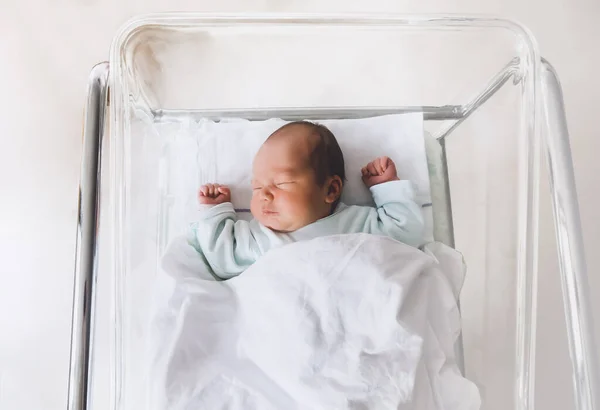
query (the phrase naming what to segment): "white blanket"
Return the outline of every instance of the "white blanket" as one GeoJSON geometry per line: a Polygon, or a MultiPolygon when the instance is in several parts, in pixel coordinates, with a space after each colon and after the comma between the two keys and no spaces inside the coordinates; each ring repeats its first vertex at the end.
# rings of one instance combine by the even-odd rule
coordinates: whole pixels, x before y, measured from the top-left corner
{"type": "Polygon", "coordinates": [[[224,283],[200,279],[181,272],[189,268],[167,256],[163,267],[178,281],[168,309],[163,312],[156,329],[162,340],[155,348],[156,356],[152,372],[152,403],[161,409],[295,410],[368,409],[470,410],[481,407],[477,387],[461,376],[455,363],[454,344],[460,331],[460,318],[456,303],[457,281],[442,272],[439,258],[389,239],[365,234],[326,237],[292,244],[269,252],[242,275],[224,283]]]}

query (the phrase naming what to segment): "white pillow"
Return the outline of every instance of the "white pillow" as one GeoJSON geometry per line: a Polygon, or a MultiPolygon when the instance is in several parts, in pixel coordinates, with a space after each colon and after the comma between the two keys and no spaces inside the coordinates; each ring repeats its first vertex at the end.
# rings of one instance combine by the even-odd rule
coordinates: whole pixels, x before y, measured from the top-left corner
{"type": "MultiPolygon", "coordinates": [[[[252,164],[255,154],[269,134],[288,122],[278,119],[271,119],[263,121],[250,121],[242,119],[228,119],[217,122],[203,119],[198,122],[192,122],[180,128],[170,143],[171,178],[180,178],[169,185],[188,192],[171,192],[171,197],[178,201],[185,197],[186,213],[196,208],[196,195],[199,185],[211,182],[230,185],[232,192],[232,201],[241,218],[248,219],[252,216],[247,212],[252,194],[251,184],[252,164]]],[[[418,203],[423,206],[425,221],[431,226],[430,185],[423,134],[423,119],[420,113],[390,115],[360,119],[329,120],[315,121],[328,127],[336,137],[344,154],[347,180],[342,197],[343,202],[350,205],[373,205],[369,190],[362,183],[361,168],[377,157],[386,155],[395,161],[399,178],[412,181],[416,190],[418,203]]],[[[428,226],[427,233],[432,232],[432,227],[428,226]]]]}

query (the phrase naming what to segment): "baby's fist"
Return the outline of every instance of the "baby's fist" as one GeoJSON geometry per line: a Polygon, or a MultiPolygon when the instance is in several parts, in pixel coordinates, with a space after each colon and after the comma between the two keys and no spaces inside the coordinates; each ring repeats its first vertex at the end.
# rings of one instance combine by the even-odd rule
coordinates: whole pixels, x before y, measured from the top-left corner
{"type": "Polygon", "coordinates": [[[362,168],[362,179],[366,186],[369,188],[375,185],[390,181],[399,180],[394,162],[387,156],[377,158],[362,168]]]}
{"type": "Polygon", "coordinates": [[[198,199],[200,204],[207,205],[216,205],[227,202],[231,202],[231,194],[230,190],[227,186],[223,185],[215,184],[207,184],[201,186],[198,195],[198,199]]]}

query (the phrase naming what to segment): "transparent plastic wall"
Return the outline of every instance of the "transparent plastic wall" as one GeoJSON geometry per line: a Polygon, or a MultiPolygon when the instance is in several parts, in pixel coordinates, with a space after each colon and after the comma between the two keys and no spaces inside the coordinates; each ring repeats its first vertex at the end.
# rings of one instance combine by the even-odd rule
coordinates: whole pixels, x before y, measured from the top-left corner
{"type": "MultiPolygon", "coordinates": [[[[110,408],[125,409],[151,408],[151,383],[145,342],[151,337],[152,289],[160,279],[157,268],[164,248],[174,235],[170,206],[171,187],[163,181],[175,159],[165,148],[166,131],[208,114],[265,118],[282,116],[281,109],[300,108],[326,114],[330,107],[386,112],[390,109],[427,111],[431,106],[463,109],[501,72],[510,66],[509,81],[443,139],[446,149],[451,203],[433,203],[439,209],[451,207],[455,248],[462,252],[469,270],[460,301],[462,310],[465,374],[480,387],[485,409],[525,409],[530,401],[534,303],[538,152],[534,84],[537,56],[533,42],[521,27],[497,20],[380,18],[374,19],[259,19],[162,16],[132,21],[116,38],[111,55],[110,168],[110,206],[103,221],[110,238],[100,245],[105,251],[98,276],[111,278],[104,291],[112,294],[110,352],[96,355],[95,371],[108,375],[111,386],[101,386],[94,398],[103,402],[102,388],[112,389],[110,408]]],[[[426,120],[425,129],[434,136],[442,136],[456,120],[426,120]]]]}

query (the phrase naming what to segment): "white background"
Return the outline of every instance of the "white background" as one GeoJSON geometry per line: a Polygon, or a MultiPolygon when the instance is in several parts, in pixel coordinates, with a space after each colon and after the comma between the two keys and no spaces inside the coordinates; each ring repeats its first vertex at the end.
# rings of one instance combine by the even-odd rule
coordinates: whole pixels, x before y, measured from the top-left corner
{"type": "MultiPolygon", "coordinates": [[[[107,59],[111,40],[119,26],[131,16],[154,11],[293,11],[316,12],[486,13],[519,20],[530,28],[538,39],[542,54],[554,64],[560,74],[565,93],[589,268],[592,295],[600,293],[600,256],[598,252],[600,221],[596,211],[600,203],[597,180],[600,169],[598,154],[597,110],[600,105],[600,48],[597,43],[600,38],[600,2],[596,0],[467,0],[377,1],[329,0],[196,1],[173,0],[167,5],[155,0],[52,0],[0,0],[0,362],[0,409],[65,409],[66,401],[77,195],[81,146],[82,113],[88,71],[95,63],[107,59]]],[[[561,307],[561,296],[556,265],[549,259],[553,254],[554,242],[550,207],[545,199],[541,208],[542,226],[539,309],[537,402],[542,409],[569,409],[571,390],[561,307]],[[548,363],[560,362],[560,372],[544,371],[548,363]]],[[[600,302],[594,301],[596,324],[600,327],[600,302]]]]}

